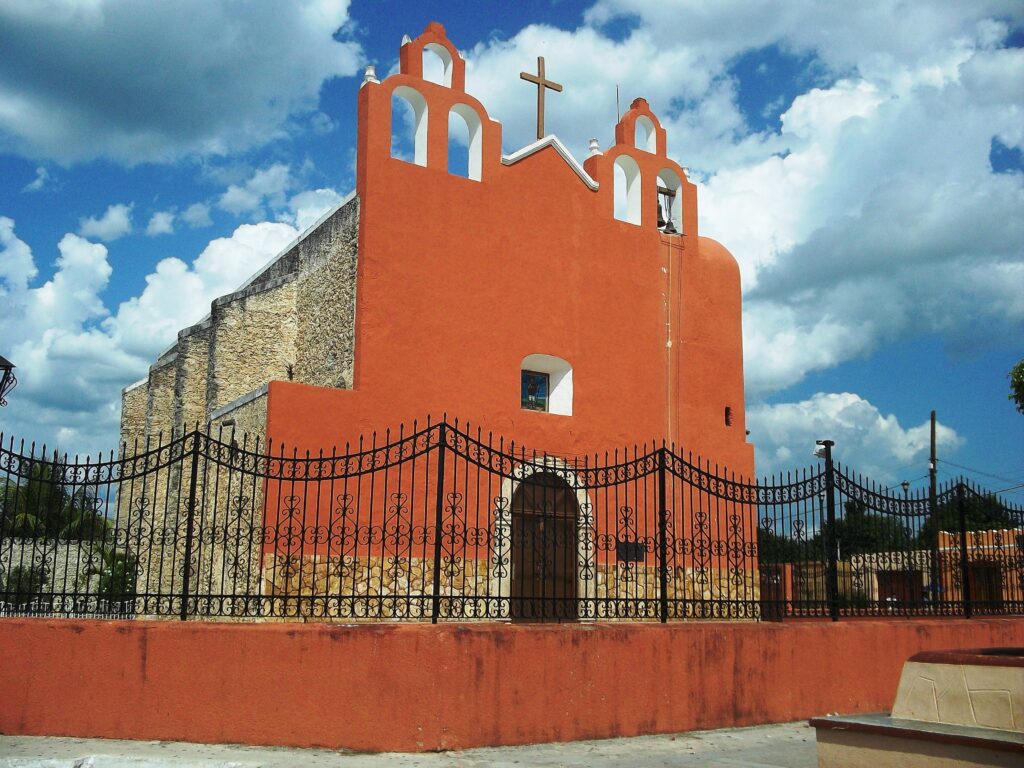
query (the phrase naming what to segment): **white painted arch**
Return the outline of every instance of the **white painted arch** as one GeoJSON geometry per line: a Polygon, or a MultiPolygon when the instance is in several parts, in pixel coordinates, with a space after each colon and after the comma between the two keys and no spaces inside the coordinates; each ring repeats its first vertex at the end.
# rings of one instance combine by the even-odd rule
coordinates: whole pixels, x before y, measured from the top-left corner
{"type": "Polygon", "coordinates": [[[452,81],[453,59],[448,49],[437,43],[427,43],[423,49],[422,71],[424,79],[451,88],[452,81]],[[440,66],[437,65],[440,59],[440,66]]]}
{"type": "MultiPolygon", "coordinates": [[[[594,507],[574,472],[559,458],[545,455],[515,465],[510,476],[503,479],[500,494],[494,510],[491,525],[491,533],[495,546],[492,562],[512,564],[512,500],[522,482],[538,472],[558,475],[574,493],[577,503],[576,521],[577,531],[577,600],[595,600],[597,596],[597,579],[593,573],[588,574],[586,564],[592,569],[596,568],[596,553],[594,507]]],[[[510,597],[513,575],[510,570],[503,575],[498,569],[491,568],[489,572],[489,595],[506,599],[510,597]]]]}
{"type": "Polygon", "coordinates": [[[636,160],[628,155],[621,155],[614,161],[614,185],[613,189],[614,205],[614,217],[619,220],[638,225],[642,223],[642,217],[641,171],[636,160]]]}
{"type": "Polygon", "coordinates": [[[479,181],[482,175],[482,122],[479,115],[475,109],[464,103],[457,103],[450,109],[449,120],[449,152],[451,152],[450,128],[453,115],[463,120],[467,128],[468,144],[467,149],[468,153],[467,174],[469,179],[479,181]]]}
{"type": "Polygon", "coordinates": [[[412,110],[412,137],[414,150],[413,161],[416,165],[427,166],[427,142],[428,110],[426,100],[419,92],[408,86],[398,86],[393,90],[392,99],[391,132],[391,147],[392,157],[397,157],[395,147],[396,122],[400,119],[396,112],[396,104],[401,101],[406,102],[412,110]]]}
{"type": "Polygon", "coordinates": [[[634,144],[637,149],[655,154],[657,150],[656,137],[656,131],[653,121],[645,115],[641,115],[636,118],[634,130],[634,144]]]}

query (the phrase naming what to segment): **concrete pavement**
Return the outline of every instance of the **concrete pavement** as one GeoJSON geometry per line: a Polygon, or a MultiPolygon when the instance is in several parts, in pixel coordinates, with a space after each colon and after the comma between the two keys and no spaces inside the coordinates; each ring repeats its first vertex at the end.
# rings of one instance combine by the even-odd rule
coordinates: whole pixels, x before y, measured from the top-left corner
{"type": "Polygon", "coordinates": [[[453,752],[409,754],[390,753],[370,754],[328,750],[191,744],[179,742],[155,742],[47,737],[0,736],[0,768],[293,768],[298,765],[319,768],[516,768],[531,766],[578,768],[609,768],[622,766],[660,768],[813,768],[817,765],[814,732],[805,722],[787,724],[616,739],[508,747],[482,748],[453,752]]]}

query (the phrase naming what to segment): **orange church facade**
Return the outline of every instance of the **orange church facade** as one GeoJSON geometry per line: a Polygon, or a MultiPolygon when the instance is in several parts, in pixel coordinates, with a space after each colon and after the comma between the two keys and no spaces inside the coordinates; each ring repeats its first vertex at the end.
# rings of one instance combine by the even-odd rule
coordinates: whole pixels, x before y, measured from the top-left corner
{"type": "Polygon", "coordinates": [[[314,452],[425,417],[467,420],[509,440],[557,455],[582,455],[653,440],[671,443],[741,477],[754,475],[753,449],[745,434],[740,281],[737,263],[721,244],[698,235],[697,194],[684,169],[666,156],[666,133],[644,99],[636,99],[615,127],[615,144],[602,152],[594,150],[581,167],[553,135],[503,157],[501,127],[465,89],[465,63],[439,24],[430,24],[421,36],[402,45],[400,72],[380,82],[368,74],[358,96],[357,193],[360,203],[354,369],[351,389],[330,389],[283,381],[269,383],[266,431],[274,443],[314,452]],[[448,172],[450,111],[465,121],[468,130],[467,177],[448,172]],[[415,151],[411,161],[392,157],[392,135],[403,127],[392,107],[401,99],[412,105],[415,151]],[[545,412],[524,408],[523,371],[537,371],[550,382],[545,412]],[[445,85],[423,79],[424,51],[442,58],[445,85]],[[659,215],[674,222],[674,234],[659,226],[659,215]],[[616,183],[621,211],[616,218],[616,183]]]}

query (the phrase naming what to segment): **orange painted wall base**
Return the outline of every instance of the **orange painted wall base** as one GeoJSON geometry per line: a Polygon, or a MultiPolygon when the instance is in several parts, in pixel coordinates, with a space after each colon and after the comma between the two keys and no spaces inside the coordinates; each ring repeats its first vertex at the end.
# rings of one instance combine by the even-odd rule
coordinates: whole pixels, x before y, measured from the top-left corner
{"type": "Polygon", "coordinates": [[[333,626],[329,625],[0,620],[0,732],[15,735],[50,735],[413,751],[614,737],[786,721],[832,712],[852,713],[889,710],[904,659],[923,649],[1018,645],[1024,642],[1024,617],[964,620],[858,620],[772,624],[710,622],[670,625],[576,625],[572,626],[438,625],[333,626]]]}

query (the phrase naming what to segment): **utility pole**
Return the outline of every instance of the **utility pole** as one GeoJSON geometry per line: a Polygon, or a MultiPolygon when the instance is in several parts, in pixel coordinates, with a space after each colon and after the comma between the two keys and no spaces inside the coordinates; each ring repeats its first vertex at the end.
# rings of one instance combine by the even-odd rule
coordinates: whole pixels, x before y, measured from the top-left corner
{"type": "Polygon", "coordinates": [[[936,411],[932,410],[930,416],[930,449],[929,472],[930,494],[934,497],[936,493],[936,474],[937,470],[936,439],[936,411]]]}
{"type": "Polygon", "coordinates": [[[936,444],[936,411],[932,409],[930,417],[930,448],[929,471],[929,506],[934,534],[934,539],[932,546],[930,569],[930,589],[933,606],[937,609],[941,596],[940,573],[939,520],[937,504],[937,467],[936,444]]]}
{"type": "Polygon", "coordinates": [[[826,598],[831,619],[836,622],[839,617],[839,597],[838,580],[839,544],[836,533],[835,483],[832,450],[835,441],[826,439],[816,441],[817,445],[821,447],[825,465],[826,495],[826,529],[824,533],[826,568],[826,598]]]}

